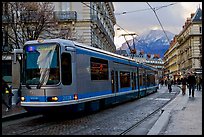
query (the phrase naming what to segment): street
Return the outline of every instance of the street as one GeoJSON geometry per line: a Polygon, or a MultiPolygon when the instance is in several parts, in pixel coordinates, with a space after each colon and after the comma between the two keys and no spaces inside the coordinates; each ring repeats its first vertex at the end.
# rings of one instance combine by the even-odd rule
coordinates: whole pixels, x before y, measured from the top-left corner
{"type": "Polygon", "coordinates": [[[36,116],[21,119],[2,123],[2,135],[119,135],[137,123],[137,126],[134,126],[134,132],[131,130],[124,134],[134,134],[146,135],[155,122],[158,118],[161,112],[159,111],[150,117],[144,119],[153,112],[162,106],[175,96],[175,94],[179,92],[179,88],[177,86],[173,86],[173,92],[169,93],[166,87],[161,87],[157,92],[146,97],[124,103],[95,113],[89,114],[85,114],[81,116],[77,117],[68,116],[63,118],[59,116],[54,117],[36,116]]]}

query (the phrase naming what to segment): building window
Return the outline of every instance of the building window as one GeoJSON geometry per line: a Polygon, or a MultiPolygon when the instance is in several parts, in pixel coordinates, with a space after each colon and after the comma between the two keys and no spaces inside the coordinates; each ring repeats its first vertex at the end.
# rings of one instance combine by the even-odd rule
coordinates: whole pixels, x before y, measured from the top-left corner
{"type": "Polygon", "coordinates": [[[92,57],[90,58],[91,68],[91,80],[106,80],[110,79],[107,77],[109,76],[108,73],[108,61],[106,60],[101,59],[92,57]]]}
{"type": "Polygon", "coordinates": [[[202,44],[202,38],[200,36],[199,42],[200,40],[200,44],[202,44]]]}
{"type": "Polygon", "coordinates": [[[198,28],[200,29],[200,33],[202,33],[202,27],[198,28]]]}

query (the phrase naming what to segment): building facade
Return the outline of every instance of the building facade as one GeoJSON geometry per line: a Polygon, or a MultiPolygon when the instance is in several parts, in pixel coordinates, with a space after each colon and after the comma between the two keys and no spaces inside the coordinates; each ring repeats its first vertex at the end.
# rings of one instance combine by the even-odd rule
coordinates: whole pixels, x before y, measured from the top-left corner
{"type": "MultiPolygon", "coordinates": [[[[114,30],[114,26],[116,23],[116,19],[114,13],[114,8],[112,2],[53,2],[54,6],[55,6],[54,11],[54,16],[57,21],[57,24],[60,32],[61,31],[67,32],[68,35],[65,35],[65,39],[69,39],[74,40],[87,45],[102,49],[108,51],[113,52],[117,51],[114,42],[114,38],[115,34],[114,30]]],[[[54,27],[49,27],[52,28],[54,27]]]]}
{"type": "Polygon", "coordinates": [[[172,76],[174,80],[178,80],[176,79],[185,76],[188,72],[192,72],[197,74],[198,75],[202,75],[202,24],[202,11],[199,7],[196,12],[191,14],[191,17],[186,19],[186,21],[184,25],[183,26],[182,30],[179,34],[175,36],[173,42],[172,40],[169,49],[165,52],[164,59],[164,76],[172,76]]]}
{"type": "Polygon", "coordinates": [[[180,78],[180,73],[179,71],[177,61],[178,63],[178,51],[177,49],[178,45],[177,38],[178,36],[176,35],[171,42],[170,45],[169,49],[165,52],[164,57],[164,76],[167,77],[169,76],[173,78],[173,80],[178,80],[176,79],[180,78]]]}
{"type": "Polygon", "coordinates": [[[178,67],[181,74],[181,75],[185,75],[188,71],[194,72],[198,74],[202,74],[202,31],[202,11],[199,7],[195,13],[196,14],[191,14],[191,17],[187,19],[184,26],[183,25],[183,30],[179,33],[178,38],[178,63],[178,67]]]}

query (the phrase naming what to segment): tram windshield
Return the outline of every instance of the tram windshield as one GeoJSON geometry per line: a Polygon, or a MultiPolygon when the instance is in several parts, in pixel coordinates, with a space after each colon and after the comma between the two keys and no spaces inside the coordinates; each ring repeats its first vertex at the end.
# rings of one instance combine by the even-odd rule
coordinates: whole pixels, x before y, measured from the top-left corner
{"type": "Polygon", "coordinates": [[[37,88],[39,88],[44,85],[53,85],[59,83],[60,80],[59,75],[60,77],[59,68],[59,46],[56,45],[58,44],[39,44],[35,45],[26,45],[24,48],[25,58],[23,76],[23,83],[27,85],[29,88],[29,85],[37,85],[37,88]]]}

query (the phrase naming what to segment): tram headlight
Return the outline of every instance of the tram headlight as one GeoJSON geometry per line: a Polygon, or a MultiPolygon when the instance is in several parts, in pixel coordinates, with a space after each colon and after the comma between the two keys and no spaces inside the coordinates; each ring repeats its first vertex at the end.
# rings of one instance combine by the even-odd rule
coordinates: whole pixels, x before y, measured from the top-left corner
{"type": "Polygon", "coordinates": [[[22,96],[21,99],[21,101],[25,101],[25,97],[22,96]]]}
{"type": "Polygon", "coordinates": [[[58,97],[54,96],[53,97],[49,97],[48,96],[47,101],[53,102],[51,101],[58,101],[58,97]]]}
{"type": "Polygon", "coordinates": [[[59,99],[56,97],[52,97],[52,101],[57,101],[59,99]]]}
{"type": "Polygon", "coordinates": [[[74,94],[74,100],[78,100],[78,95],[76,94],[74,94]]]}

